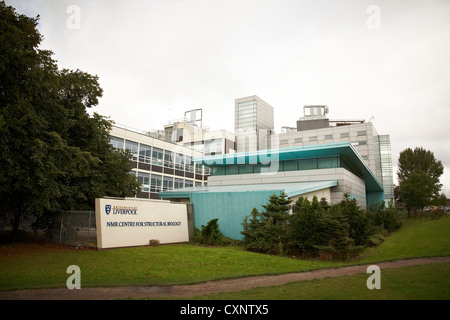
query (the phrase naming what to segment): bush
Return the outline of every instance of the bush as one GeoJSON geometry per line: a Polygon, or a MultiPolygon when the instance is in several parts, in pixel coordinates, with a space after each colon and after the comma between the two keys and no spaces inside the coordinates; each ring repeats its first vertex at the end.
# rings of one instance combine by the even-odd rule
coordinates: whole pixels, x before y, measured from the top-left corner
{"type": "Polygon", "coordinates": [[[371,206],[369,210],[372,222],[375,227],[383,231],[387,234],[395,231],[399,229],[402,225],[402,221],[404,218],[404,214],[393,206],[392,201],[386,209],[384,203],[384,202],[379,204],[371,206]]]}
{"type": "Polygon", "coordinates": [[[268,204],[261,206],[266,210],[260,213],[254,208],[251,214],[245,218],[243,225],[244,230],[240,233],[244,234],[243,244],[246,250],[263,253],[277,254],[281,255],[287,253],[289,240],[288,233],[288,223],[290,206],[286,194],[283,192],[280,196],[273,194],[270,198],[268,204]]]}
{"type": "Polygon", "coordinates": [[[201,231],[197,228],[195,228],[194,236],[194,240],[199,243],[210,245],[225,245],[237,242],[224,236],[219,229],[218,220],[217,218],[209,221],[206,226],[202,225],[201,227],[201,231]]]}
{"type": "Polygon", "coordinates": [[[260,213],[254,208],[250,215],[244,219],[242,235],[244,235],[243,243],[246,250],[264,253],[278,254],[295,253],[308,257],[317,257],[328,260],[345,260],[355,256],[362,252],[366,246],[375,246],[382,243],[385,235],[398,229],[401,225],[401,213],[391,205],[386,210],[383,203],[373,207],[371,211],[363,210],[357,205],[357,201],[346,194],[340,203],[330,206],[323,197],[319,202],[316,196],[312,201],[302,197],[299,198],[293,207],[294,214],[288,215],[289,206],[286,197],[283,193],[281,196],[274,195],[270,197],[268,204],[263,206],[267,211],[260,213]]]}

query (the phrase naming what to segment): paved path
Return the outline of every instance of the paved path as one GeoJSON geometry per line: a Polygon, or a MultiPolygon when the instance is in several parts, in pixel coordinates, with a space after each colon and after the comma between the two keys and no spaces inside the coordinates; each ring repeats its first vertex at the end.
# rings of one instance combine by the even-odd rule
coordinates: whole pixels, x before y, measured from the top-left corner
{"type": "MultiPolygon", "coordinates": [[[[246,290],[257,287],[281,285],[291,282],[324,278],[327,277],[336,277],[352,275],[360,273],[365,273],[369,265],[354,266],[316,270],[307,272],[293,273],[269,276],[256,276],[236,279],[212,281],[199,284],[180,286],[169,286],[111,287],[107,288],[101,287],[92,287],[70,290],[66,288],[30,290],[0,291],[0,300],[104,300],[126,298],[130,297],[138,299],[143,298],[174,297],[193,297],[210,293],[227,292],[246,290]]],[[[409,259],[377,263],[381,270],[411,266],[437,263],[450,262],[450,256],[445,257],[437,257],[409,259]]]]}

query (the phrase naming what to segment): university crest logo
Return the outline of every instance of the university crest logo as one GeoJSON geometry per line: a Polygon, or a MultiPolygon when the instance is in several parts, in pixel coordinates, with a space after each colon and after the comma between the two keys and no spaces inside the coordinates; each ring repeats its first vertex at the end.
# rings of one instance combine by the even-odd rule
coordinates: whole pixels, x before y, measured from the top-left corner
{"type": "Polygon", "coordinates": [[[111,205],[105,205],[105,210],[107,215],[109,215],[111,211],[111,205]]]}

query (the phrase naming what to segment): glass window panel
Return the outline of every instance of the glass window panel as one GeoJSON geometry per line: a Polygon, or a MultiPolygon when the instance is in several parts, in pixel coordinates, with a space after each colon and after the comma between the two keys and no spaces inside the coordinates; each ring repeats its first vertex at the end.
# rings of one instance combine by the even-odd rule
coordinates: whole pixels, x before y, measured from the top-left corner
{"type": "Polygon", "coordinates": [[[149,183],[150,176],[148,173],[138,172],[138,176],[137,178],[138,180],[141,184],[141,191],[145,192],[149,192],[150,190],[150,181],[149,183]]]}
{"type": "Polygon", "coordinates": [[[357,135],[359,136],[363,136],[367,135],[367,132],[365,131],[358,131],[357,135]]]}
{"type": "Polygon", "coordinates": [[[254,101],[249,101],[247,102],[243,102],[238,104],[238,109],[241,110],[247,108],[253,108],[254,106],[254,101]]]}
{"type": "Polygon", "coordinates": [[[185,186],[186,188],[191,187],[193,187],[193,181],[191,180],[186,179],[185,182],[185,186]]]}
{"type": "Polygon", "coordinates": [[[312,141],[317,141],[317,136],[313,136],[312,138],[311,136],[309,140],[312,141]]]}
{"type": "Polygon", "coordinates": [[[139,161],[142,162],[146,163],[150,163],[151,159],[151,147],[147,145],[143,144],[140,144],[139,147],[139,161]]]}
{"type": "Polygon", "coordinates": [[[338,166],[338,158],[336,157],[327,157],[325,158],[319,158],[318,161],[318,169],[331,168],[337,168],[338,166]]]}
{"type": "Polygon", "coordinates": [[[173,188],[173,178],[171,177],[164,176],[163,179],[163,191],[166,190],[172,190],[173,188]]]}
{"type": "Polygon", "coordinates": [[[123,150],[124,144],[124,139],[112,136],[111,137],[110,144],[115,148],[122,150],[123,150]]]}
{"type": "Polygon", "coordinates": [[[183,179],[175,178],[174,181],[174,189],[179,189],[184,187],[184,181],[183,179]]]}
{"type": "Polygon", "coordinates": [[[239,174],[239,169],[237,165],[230,165],[226,166],[226,174],[229,175],[235,174],[239,174]]]}
{"type": "Polygon", "coordinates": [[[150,191],[153,192],[159,192],[161,191],[162,183],[162,176],[153,174],[151,176],[151,180],[150,191]]]}
{"type": "Polygon", "coordinates": [[[132,153],[133,154],[132,159],[133,161],[137,161],[138,157],[138,143],[133,141],[126,140],[125,143],[125,149],[130,150],[132,153]]]}
{"type": "Polygon", "coordinates": [[[296,160],[287,160],[282,162],[284,162],[284,171],[294,171],[298,170],[298,161],[296,160]]]}
{"type": "Polygon", "coordinates": [[[165,149],[164,156],[164,167],[169,168],[174,168],[174,159],[173,152],[166,150],[165,149]]]}
{"type": "Polygon", "coordinates": [[[212,175],[215,176],[220,175],[224,175],[226,174],[225,169],[225,167],[221,166],[217,166],[219,167],[212,167],[212,175]]]}
{"type": "Polygon", "coordinates": [[[349,137],[349,133],[341,133],[341,138],[344,138],[349,137]]]}
{"type": "Polygon", "coordinates": [[[239,174],[246,174],[253,173],[253,165],[247,164],[243,165],[240,165],[239,168],[239,174]]]}
{"type": "Polygon", "coordinates": [[[192,159],[193,159],[191,156],[187,156],[186,154],[186,171],[190,172],[194,172],[194,163],[192,159]]]}
{"type": "Polygon", "coordinates": [[[163,164],[163,150],[158,148],[153,147],[152,156],[152,163],[156,165],[162,166],[163,164]]]}
{"type": "Polygon", "coordinates": [[[175,168],[180,170],[184,170],[185,169],[184,164],[185,166],[185,155],[183,154],[176,153],[175,156],[175,168]]]}
{"type": "Polygon", "coordinates": [[[317,160],[316,158],[313,158],[309,159],[303,159],[299,160],[299,170],[306,170],[317,169],[317,160]]]}

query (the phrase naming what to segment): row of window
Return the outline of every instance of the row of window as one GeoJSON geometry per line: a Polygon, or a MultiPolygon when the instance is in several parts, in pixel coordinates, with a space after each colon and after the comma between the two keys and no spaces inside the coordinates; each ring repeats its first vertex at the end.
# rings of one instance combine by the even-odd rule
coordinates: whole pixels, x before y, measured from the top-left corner
{"type": "MultiPolygon", "coordinates": [[[[137,172],[137,179],[141,184],[141,192],[159,192],[163,191],[190,187],[194,187],[194,182],[193,180],[177,178],[150,173],[141,172],[137,172]]],[[[201,182],[195,181],[195,187],[201,186],[201,182]]]]}
{"type": "Polygon", "coordinates": [[[300,159],[288,160],[273,162],[267,165],[256,164],[229,165],[212,167],[212,175],[229,175],[240,174],[259,173],[265,170],[276,171],[280,172],[287,171],[310,170],[332,168],[337,168],[341,167],[355,173],[345,161],[340,156],[334,156],[332,157],[311,158],[305,159],[300,159]]]}
{"type": "MultiPolygon", "coordinates": [[[[302,138],[295,138],[294,143],[301,143],[306,142],[306,139],[302,138]]],[[[358,145],[366,145],[368,141],[358,141],[356,142],[352,142],[353,144],[358,145]]],[[[328,134],[330,135],[325,135],[324,138],[325,140],[329,140],[333,139],[333,134],[328,134]]],[[[308,138],[308,141],[318,141],[318,137],[317,136],[313,136],[308,138]]],[[[357,135],[359,136],[363,136],[367,135],[366,131],[358,131],[357,135]]],[[[349,137],[349,133],[341,133],[340,136],[342,138],[347,138],[349,137]]],[[[287,139],[279,140],[281,145],[289,143],[287,139]]]]}
{"type": "Polygon", "coordinates": [[[142,163],[152,164],[167,168],[172,168],[198,174],[202,174],[204,168],[205,170],[205,174],[209,174],[209,169],[204,167],[201,165],[195,165],[191,156],[166,150],[136,142],[112,136],[110,143],[115,148],[123,150],[130,150],[133,155],[132,158],[133,161],[138,161],[142,163]]]}

